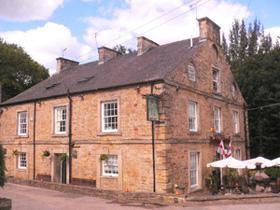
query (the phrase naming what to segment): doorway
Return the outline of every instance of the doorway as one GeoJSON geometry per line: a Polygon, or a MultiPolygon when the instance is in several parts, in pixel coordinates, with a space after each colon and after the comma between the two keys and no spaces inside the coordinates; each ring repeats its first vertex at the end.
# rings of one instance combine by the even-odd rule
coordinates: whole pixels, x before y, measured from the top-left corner
{"type": "Polygon", "coordinates": [[[53,181],[56,182],[66,184],[67,180],[66,176],[67,174],[67,161],[66,154],[64,153],[58,153],[54,155],[54,174],[53,181]]]}

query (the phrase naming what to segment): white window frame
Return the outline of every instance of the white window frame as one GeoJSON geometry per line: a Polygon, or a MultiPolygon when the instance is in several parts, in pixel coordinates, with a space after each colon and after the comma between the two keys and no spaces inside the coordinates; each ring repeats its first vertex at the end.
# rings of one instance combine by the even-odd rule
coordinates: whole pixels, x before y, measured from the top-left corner
{"type": "Polygon", "coordinates": [[[233,122],[234,130],[234,134],[239,134],[240,132],[240,125],[239,112],[237,111],[233,111],[233,122]]]}
{"type": "MultiPolygon", "coordinates": [[[[119,128],[119,105],[118,100],[113,100],[111,101],[107,101],[101,102],[101,125],[102,132],[117,132],[119,128]],[[116,111],[117,111],[117,114],[112,114],[105,116],[105,105],[109,105],[107,104],[116,104],[116,107],[112,108],[116,111]],[[113,129],[112,126],[108,128],[106,128],[105,123],[107,117],[108,121],[110,118],[112,122],[112,118],[116,118],[116,128],[113,129]]],[[[113,111],[112,109],[111,111],[113,111]]]]}
{"type": "Polygon", "coordinates": [[[190,151],[189,156],[189,182],[190,188],[198,187],[200,183],[199,180],[200,166],[200,162],[201,156],[200,158],[201,153],[198,151],[190,151]],[[194,177],[195,181],[195,183],[192,183],[194,177]],[[193,157],[195,157],[195,160],[192,160],[193,157]],[[195,163],[191,162],[194,161],[195,163]],[[194,164],[196,165],[193,165],[194,164]]]}
{"type": "Polygon", "coordinates": [[[242,160],[241,151],[241,149],[239,148],[237,148],[234,153],[234,157],[239,160],[242,160]]]}
{"type": "Polygon", "coordinates": [[[235,83],[233,82],[231,86],[231,93],[233,97],[235,97],[237,93],[237,88],[235,83]]]}
{"type": "Polygon", "coordinates": [[[193,101],[189,101],[188,108],[188,119],[189,127],[189,131],[193,132],[197,132],[198,130],[198,103],[193,101]],[[194,112],[193,114],[191,110],[191,106],[194,106],[194,112]],[[194,126],[192,129],[191,124],[191,120],[194,124],[194,126]]]}
{"type": "Polygon", "coordinates": [[[213,68],[212,71],[212,84],[213,90],[215,93],[219,93],[220,91],[220,70],[216,68],[213,68]],[[216,72],[217,77],[214,76],[214,72],[216,72]]]}
{"type": "Polygon", "coordinates": [[[63,106],[58,106],[54,107],[54,133],[57,134],[66,134],[68,129],[68,125],[67,121],[68,117],[68,113],[67,106],[65,105],[63,106]],[[59,125],[61,122],[65,122],[65,131],[60,131],[61,126],[59,125]],[[65,114],[65,119],[63,119],[63,111],[64,109],[66,113],[65,114]],[[61,119],[58,119],[58,114],[61,115],[61,119]],[[62,113],[59,113],[60,112],[62,113]]]}
{"type": "Polygon", "coordinates": [[[216,133],[221,133],[222,129],[221,116],[221,108],[219,107],[214,107],[214,128],[216,133]]]}
{"type": "Polygon", "coordinates": [[[107,159],[106,160],[102,160],[102,176],[109,177],[118,177],[119,173],[118,159],[118,155],[107,155],[107,159]],[[106,169],[106,168],[110,170],[112,171],[110,172],[109,173],[106,169]],[[113,171],[115,171],[118,173],[113,173],[113,171]]]}
{"type": "Polygon", "coordinates": [[[18,132],[18,135],[21,136],[27,136],[28,134],[28,112],[26,111],[21,111],[17,113],[17,117],[18,123],[17,122],[18,128],[17,127],[18,132]],[[21,126],[24,126],[25,124],[25,132],[26,133],[22,132],[21,126]],[[24,114],[25,116],[25,122],[22,122],[22,118],[24,114]]]}
{"type": "Polygon", "coordinates": [[[27,153],[25,152],[20,152],[18,155],[18,160],[17,158],[18,163],[17,161],[18,165],[18,169],[26,169],[27,167],[27,153]],[[26,156],[24,157],[25,159],[26,160],[22,160],[23,157],[21,156],[26,156]],[[25,164],[22,163],[26,162],[25,163],[25,164]]]}
{"type": "Polygon", "coordinates": [[[188,79],[195,82],[196,80],[196,70],[194,66],[192,65],[188,65],[187,74],[188,72],[188,79]]]}

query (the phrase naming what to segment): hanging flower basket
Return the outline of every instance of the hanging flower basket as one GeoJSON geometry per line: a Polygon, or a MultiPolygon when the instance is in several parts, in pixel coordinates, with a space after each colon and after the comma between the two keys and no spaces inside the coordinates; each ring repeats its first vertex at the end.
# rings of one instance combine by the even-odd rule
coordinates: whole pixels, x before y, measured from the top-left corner
{"type": "Polygon", "coordinates": [[[15,156],[19,155],[19,151],[17,150],[13,150],[13,155],[15,156]]]}
{"type": "Polygon", "coordinates": [[[50,152],[48,150],[44,150],[46,151],[43,151],[43,157],[49,157],[50,156],[50,152]]]}
{"type": "Polygon", "coordinates": [[[104,161],[108,159],[108,155],[104,154],[101,154],[100,156],[100,160],[103,161],[104,161]]]}
{"type": "Polygon", "coordinates": [[[60,159],[61,161],[65,161],[67,159],[68,155],[66,153],[62,153],[64,154],[60,155],[60,159]]]}

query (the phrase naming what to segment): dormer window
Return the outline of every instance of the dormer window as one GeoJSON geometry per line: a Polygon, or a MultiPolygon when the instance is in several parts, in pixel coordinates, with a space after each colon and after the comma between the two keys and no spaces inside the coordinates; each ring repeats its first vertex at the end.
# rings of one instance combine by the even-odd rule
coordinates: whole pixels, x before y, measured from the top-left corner
{"type": "Polygon", "coordinates": [[[213,91],[216,93],[220,92],[220,71],[218,69],[214,68],[213,68],[212,72],[213,78],[213,91]]]}
{"type": "Polygon", "coordinates": [[[192,81],[196,81],[196,71],[194,66],[192,65],[188,65],[188,72],[187,70],[188,75],[188,79],[192,81]]]}

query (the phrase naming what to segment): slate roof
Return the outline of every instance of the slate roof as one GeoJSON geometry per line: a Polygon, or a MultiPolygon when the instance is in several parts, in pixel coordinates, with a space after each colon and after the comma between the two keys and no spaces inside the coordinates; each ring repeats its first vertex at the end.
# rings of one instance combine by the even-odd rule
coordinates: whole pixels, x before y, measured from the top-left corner
{"type": "Polygon", "coordinates": [[[64,70],[58,74],[55,74],[49,78],[37,84],[16,96],[4,102],[0,105],[7,105],[28,102],[36,100],[49,98],[66,95],[68,89],[71,94],[98,90],[142,83],[164,80],[168,74],[177,68],[185,60],[191,57],[203,43],[196,37],[193,41],[194,45],[190,48],[190,39],[171,43],[154,48],[138,57],[136,53],[119,56],[118,57],[99,65],[97,61],[77,66],[64,70]]]}

